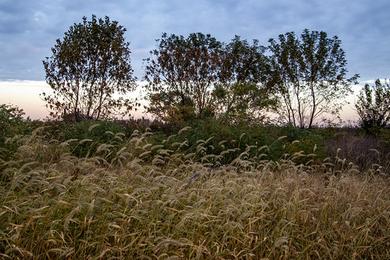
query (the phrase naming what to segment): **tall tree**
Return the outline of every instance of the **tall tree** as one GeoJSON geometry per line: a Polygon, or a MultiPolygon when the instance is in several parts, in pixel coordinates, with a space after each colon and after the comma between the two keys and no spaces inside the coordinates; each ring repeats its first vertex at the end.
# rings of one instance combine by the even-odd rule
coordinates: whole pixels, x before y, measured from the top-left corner
{"type": "Polygon", "coordinates": [[[390,123],[390,84],[387,82],[382,83],[378,78],[373,86],[368,85],[370,84],[366,84],[358,96],[358,100],[355,105],[360,119],[361,126],[365,129],[387,127],[390,123]]]}
{"type": "Polygon", "coordinates": [[[280,35],[278,40],[270,39],[270,43],[272,75],[272,84],[276,87],[280,104],[279,113],[283,119],[293,126],[304,128],[306,127],[311,128],[315,120],[326,114],[338,117],[342,106],[346,103],[345,98],[351,91],[351,84],[357,84],[358,74],[348,78],[347,75],[345,52],[341,47],[341,41],[335,36],[329,39],[326,32],[310,31],[306,28],[299,38],[292,32],[280,35]]]}
{"type": "Polygon", "coordinates": [[[267,81],[269,70],[268,58],[264,55],[265,47],[259,45],[258,41],[254,40],[252,44],[245,40],[241,40],[239,36],[235,36],[230,43],[225,46],[222,55],[222,64],[220,74],[220,80],[213,92],[218,111],[222,118],[231,121],[246,121],[264,116],[263,109],[269,108],[273,102],[270,96],[270,90],[265,83],[267,81]]]}
{"type": "Polygon", "coordinates": [[[186,120],[191,118],[204,116],[213,112],[213,105],[211,92],[213,87],[218,80],[221,63],[220,59],[222,48],[222,44],[209,34],[205,35],[201,33],[192,33],[187,38],[173,34],[168,36],[165,32],[158,41],[158,48],[151,52],[151,57],[146,60],[146,66],[145,79],[147,82],[146,89],[148,93],[148,98],[150,102],[148,111],[163,120],[168,121],[175,121],[186,120]]]}
{"type": "Polygon", "coordinates": [[[71,26],[62,39],[57,39],[56,43],[52,49],[52,55],[46,58],[43,63],[46,74],[46,81],[52,89],[52,94],[43,93],[43,98],[47,103],[47,107],[52,110],[51,115],[58,118],[65,117],[70,117],[77,121],[83,118],[100,119],[120,111],[127,114],[132,108],[134,104],[129,99],[121,97],[117,98],[116,94],[126,94],[135,89],[135,81],[130,61],[130,54],[129,43],[125,41],[124,34],[126,29],[114,21],[110,21],[109,17],[99,18],[93,15],[89,22],[85,16],[81,22],[71,26]]]}

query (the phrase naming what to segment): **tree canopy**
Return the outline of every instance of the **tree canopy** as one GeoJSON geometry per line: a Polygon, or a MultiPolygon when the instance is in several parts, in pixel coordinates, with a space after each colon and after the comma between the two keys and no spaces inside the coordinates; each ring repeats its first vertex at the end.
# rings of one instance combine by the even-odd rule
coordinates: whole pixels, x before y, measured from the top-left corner
{"type": "Polygon", "coordinates": [[[263,85],[267,76],[267,59],[264,53],[264,48],[256,41],[251,44],[237,36],[228,44],[218,41],[212,36],[194,32],[187,37],[163,34],[158,43],[158,49],[151,51],[151,56],[147,61],[145,79],[148,83],[146,87],[148,94],[149,103],[148,111],[165,121],[179,121],[208,116],[220,116],[230,121],[247,118],[269,105],[269,93],[263,85]]]}
{"type": "Polygon", "coordinates": [[[158,43],[158,48],[150,52],[152,56],[146,60],[147,64],[145,74],[145,79],[147,83],[148,98],[150,102],[148,110],[151,113],[166,121],[175,121],[186,120],[197,117],[201,117],[213,112],[213,105],[211,97],[212,86],[218,82],[219,73],[221,64],[220,56],[222,51],[222,44],[209,34],[205,35],[201,33],[192,33],[188,37],[180,36],[174,34],[168,35],[164,33],[158,43]]]}
{"type": "Polygon", "coordinates": [[[311,31],[305,29],[299,38],[292,32],[279,35],[279,40],[271,39],[269,49],[271,53],[272,79],[274,85],[277,91],[280,103],[279,108],[279,114],[284,121],[296,127],[312,127],[315,120],[326,114],[333,116],[338,116],[347,95],[351,93],[351,85],[357,83],[358,74],[347,78],[346,60],[344,51],[341,47],[341,42],[336,36],[329,38],[325,32],[311,31]]]}
{"type": "MultiPolygon", "coordinates": [[[[351,93],[351,86],[357,83],[358,75],[348,77],[347,64],[345,53],[337,36],[330,38],[327,33],[305,29],[298,37],[292,32],[279,35],[278,39],[270,39],[268,47],[261,46],[257,40],[249,42],[236,36],[228,43],[221,42],[209,34],[192,33],[187,36],[163,33],[154,50],[150,51],[150,57],[144,60],[146,63],[144,77],[148,112],[165,122],[175,122],[186,121],[197,118],[214,117],[222,119],[229,123],[239,122],[264,122],[268,111],[276,111],[281,122],[289,124],[295,127],[310,128],[321,119],[338,117],[346,96],[351,93]]],[[[129,114],[134,107],[139,105],[125,96],[136,88],[135,80],[130,61],[130,48],[124,37],[126,29],[108,17],[100,18],[93,17],[90,21],[85,16],[82,21],[71,26],[62,39],[58,39],[52,50],[52,55],[43,61],[46,74],[46,80],[53,90],[50,94],[43,93],[43,97],[53,117],[76,120],[86,119],[101,119],[117,113],[129,114]]]]}
{"type": "Polygon", "coordinates": [[[266,83],[269,77],[269,59],[264,55],[265,47],[261,46],[257,40],[254,40],[252,44],[245,40],[242,40],[239,36],[235,36],[230,43],[226,44],[224,47],[221,59],[222,63],[219,82],[215,87],[213,93],[217,107],[217,111],[222,117],[230,122],[243,120],[247,121],[251,119],[258,119],[264,117],[263,109],[271,106],[273,102],[271,95],[272,89],[268,88],[266,83]]]}
{"type": "Polygon", "coordinates": [[[378,78],[373,85],[366,84],[359,94],[358,99],[355,105],[358,114],[360,118],[360,123],[362,127],[367,129],[374,128],[380,128],[388,126],[390,123],[390,85],[387,81],[382,83],[378,78]]]}
{"type": "Polygon", "coordinates": [[[118,98],[116,94],[124,95],[135,89],[135,81],[130,61],[130,53],[129,43],[125,41],[124,34],[126,29],[114,21],[110,21],[109,17],[101,18],[92,17],[91,21],[84,17],[81,22],[71,26],[62,39],[57,39],[55,46],[51,50],[53,54],[42,62],[46,73],[46,82],[51,86],[52,94],[43,93],[43,98],[47,103],[47,107],[52,110],[51,115],[58,118],[71,118],[77,121],[83,118],[94,119],[100,119],[119,112],[128,113],[133,107],[134,103],[122,96],[118,98]]]}

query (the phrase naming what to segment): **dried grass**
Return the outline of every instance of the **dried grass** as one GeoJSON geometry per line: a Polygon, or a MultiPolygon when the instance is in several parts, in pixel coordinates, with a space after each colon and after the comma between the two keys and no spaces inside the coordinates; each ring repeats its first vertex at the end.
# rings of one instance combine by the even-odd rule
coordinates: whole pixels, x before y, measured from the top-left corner
{"type": "Polygon", "coordinates": [[[31,136],[18,139],[19,148],[12,161],[3,161],[0,183],[0,257],[5,259],[24,258],[48,259],[59,258],[90,259],[108,258],[147,259],[181,259],[185,258],[212,259],[236,258],[245,259],[275,258],[390,259],[390,181],[375,165],[366,172],[359,172],[355,166],[340,158],[328,158],[321,164],[310,162],[301,165],[294,162],[297,158],[316,156],[299,153],[291,155],[286,154],[285,159],[275,162],[266,159],[268,147],[249,147],[228,165],[221,163],[230,150],[216,155],[204,153],[209,141],[200,139],[195,153],[186,152],[186,143],[171,143],[169,138],[160,145],[148,144],[148,137],[152,133],[134,133],[131,139],[127,140],[121,135],[113,135],[113,139],[120,140],[109,144],[101,144],[93,155],[82,158],[72,157],[69,142],[89,143],[91,140],[70,140],[61,144],[55,140],[47,141],[40,137],[39,129],[31,136]],[[254,156],[249,156],[251,148],[258,151],[254,156]]]}

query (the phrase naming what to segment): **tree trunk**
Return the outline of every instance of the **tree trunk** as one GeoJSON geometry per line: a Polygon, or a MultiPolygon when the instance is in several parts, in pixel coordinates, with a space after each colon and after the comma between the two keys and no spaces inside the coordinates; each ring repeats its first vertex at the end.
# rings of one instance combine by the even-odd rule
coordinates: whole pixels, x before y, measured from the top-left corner
{"type": "Polygon", "coordinates": [[[312,128],[312,125],[313,123],[316,110],[316,101],[314,89],[313,84],[311,84],[311,88],[312,102],[313,106],[312,108],[312,112],[310,118],[310,120],[308,128],[312,128]]]}
{"type": "Polygon", "coordinates": [[[104,89],[106,85],[105,81],[104,83],[103,81],[102,84],[100,88],[99,104],[98,107],[96,119],[97,121],[100,117],[103,103],[102,105],[103,100],[104,90],[104,89]]]}

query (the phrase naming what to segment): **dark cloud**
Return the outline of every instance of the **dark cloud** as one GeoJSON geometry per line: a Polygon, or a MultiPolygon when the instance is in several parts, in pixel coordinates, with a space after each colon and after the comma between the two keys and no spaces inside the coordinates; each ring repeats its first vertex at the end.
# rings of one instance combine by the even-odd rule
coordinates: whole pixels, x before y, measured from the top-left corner
{"type": "Polygon", "coordinates": [[[390,21],[387,17],[390,10],[390,2],[386,0],[369,1],[365,0],[346,1],[330,0],[326,1],[320,0],[307,1],[303,0],[275,0],[271,1],[249,0],[236,1],[230,0],[141,0],[137,1],[75,0],[37,0],[33,1],[17,0],[0,0],[0,80],[11,79],[43,80],[44,76],[41,61],[46,56],[50,55],[50,48],[57,38],[61,37],[70,25],[81,20],[81,16],[90,16],[94,14],[101,16],[107,15],[118,21],[128,29],[127,36],[133,51],[133,65],[138,77],[142,76],[142,59],[148,56],[148,51],[155,46],[155,39],[160,37],[162,32],[185,34],[199,31],[212,34],[222,41],[227,41],[237,34],[250,39],[257,38],[265,45],[268,39],[288,31],[301,32],[304,28],[327,31],[331,35],[338,35],[342,41],[349,61],[349,72],[360,73],[363,79],[390,76],[390,49],[388,45],[390,38],[390,21]]]}

